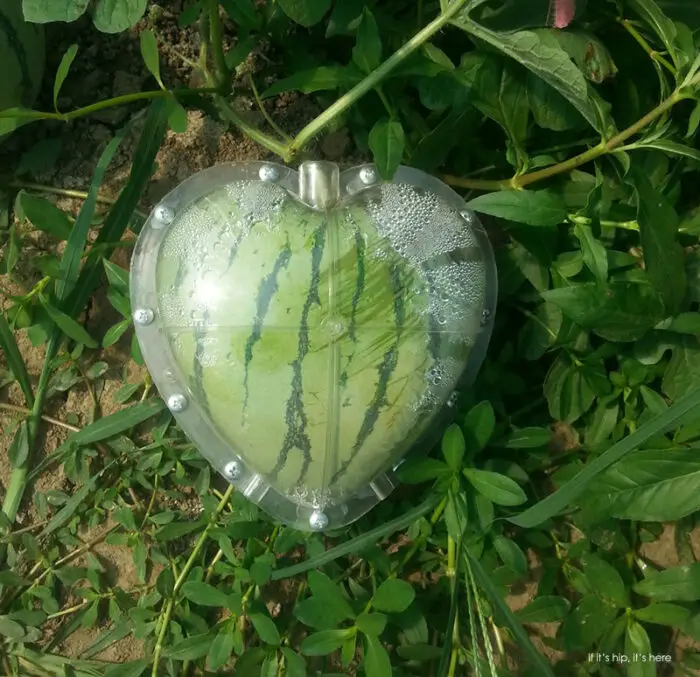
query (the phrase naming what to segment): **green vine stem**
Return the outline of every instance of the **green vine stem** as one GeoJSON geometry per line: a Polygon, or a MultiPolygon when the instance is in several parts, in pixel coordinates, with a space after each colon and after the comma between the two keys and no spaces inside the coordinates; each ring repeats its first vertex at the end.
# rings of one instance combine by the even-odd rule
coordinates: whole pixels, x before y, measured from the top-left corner
{"type": "Polygon", "coordinates": [[[228,93],[230,86],[230,71],[227,65],[223,48],[223,35],[221,19],[219,12],[219,0],[208,0],[209,28],[209,42],[215,70],[215,78],[217,87],[222,94],[228,93]]]}
{"type": "Polygon", "coordinates": [[[183,568],[179,573],[174,584],[172,593],[169,597],[164,610],[159,619],[159,630],[153,655],[152,677],[158,677],[158,667],[163,647],[163,641],[167,632],[175,600],[182,586],[186,581],[187,577],[204,545],[211,531],[216,526],[216,521],[228,504],[235,487],[231,484],[223,495],[208,525],[203,531],[194,546],[183,568]]]}
{"type": "Polygon", "coordinates": [[[662,65],[675,77],[677,73],[676,68],[666,59],[649,45],[648,43],[628,19],[617,19],[624,29],[627,30],[634,39],[642,48],[652,60],[662,65]]]}

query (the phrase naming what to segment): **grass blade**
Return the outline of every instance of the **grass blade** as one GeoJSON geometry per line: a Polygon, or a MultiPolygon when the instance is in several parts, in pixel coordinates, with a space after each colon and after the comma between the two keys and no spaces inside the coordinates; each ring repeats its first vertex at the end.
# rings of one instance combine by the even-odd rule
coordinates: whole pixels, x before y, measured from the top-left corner
{"type": "Polygon", "coordinates": [[[598,457],[558,490],[519,515],[506,519],[510,522],[524,528],[531,528],[540,524],[564,510],[575,500],[584,493],[593,480],[614,463],[650,439],[665,432],[690,412],[700,406],[700,388],[677,401],[665,411],[646,422],[633,433],[611,447],[604,453],[598,457]]]}
{"type": "Polygon", "coordinates": [[[48,466],[69,450],[74,445],[85,445],[104,440],[127,430],[147,420],[160,412],[166,407],[161,399],[152,398],[138,403],[95,421],[78,432],[74,433],[53,452],[43,459],[41,463],[35,467],[30,476],[32,478],[38,475],[48,466]]]}
{"type": "Polygon", "coordinates": [[[551,667],[546,659],[538,652],[518,619],[511,611],[478,560],[471,555],[466,547],[462,547],[463,556],[469,559],[467,563],[480,587],[485,592],[494,608],[498,609],[520,647],[530,658],[533,664],[539,669],[539,673],[544,677],[554,677],[551,667]]]}
{"type": "Polygon", "coordinates": [[[26,366],[21,356],[11,328],[6,319],[4,314],[0,312],[0,347],[4,353],[7,365],[18,382],[27,402],[28,407],[32,407],[34,398],[26,366]]]}
{"type": "Polygon", "coordinates": [[[434,494],[425,501],[403,515],[342,544],[328,550],[322,554],[300,563],[273,571],[270,580],[279,580],[291,577],[305,572],[311,569],[316,569],[341,557],[355,553],[370,545],[375,545],[380,540],[394,532],[405,528],[435,507],[441,498],[440,494],[434,494]]]}
{"type": "MultiPolygon", "coordinates": [[[[459,586],[456,584],[459,579],[461,564],[461,558],[457,558],[455,566],[450,605],[445,633],[445,639],[437,672],[437,677],[447,677],[451,662],[454,637],[453,637],[458,608],[459,586]]],[[[461,547],[458,543],[457,552],[459,552],[461,547]]]]}
{"type": "Polygon", "coordinates": [[[112,628],[105,633],[100,635],[90,646],[81,653],[81,657],[85,659],[91,658],[105,649],[112,644],[131,634],[132,630],[130,621],[127,619],[116,623],[112,628]]]}

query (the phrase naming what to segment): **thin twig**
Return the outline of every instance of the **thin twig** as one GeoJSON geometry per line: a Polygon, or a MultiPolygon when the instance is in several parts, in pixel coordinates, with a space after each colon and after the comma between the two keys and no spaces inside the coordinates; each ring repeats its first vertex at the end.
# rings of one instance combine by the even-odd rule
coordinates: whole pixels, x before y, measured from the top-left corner
{"type": "MultiPolygon", "coordinates": [[[[41,419],[56,426],[66,429],[72,432],[78,432],[82,429],[78,427],[59,420],[46,415],[42,415],[41,419]]],[[[28,415],[32,412],[27,408],[5,403],[0,403],[0,410],[12,411],[18,413],[28,415]]]]}

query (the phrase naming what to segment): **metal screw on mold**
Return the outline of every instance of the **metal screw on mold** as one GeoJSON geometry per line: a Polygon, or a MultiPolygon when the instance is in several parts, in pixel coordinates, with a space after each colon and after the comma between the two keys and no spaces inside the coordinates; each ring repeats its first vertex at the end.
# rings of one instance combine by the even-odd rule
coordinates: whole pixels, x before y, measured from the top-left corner
{"type": "Polygon", "coordinates": [[[177,393],[170,396],[167,401],[167,406],[170,411],[174,413],[178,413],[184,411],[188,405],[187,399],[182,393],[177,393]]]}
{"type": "Polygon", "coordinates": [[[323,512],[318,510],[314,510],[311,515],[309,519],[309,524],[311,528],[316,531],[322,531],[327,527],[329,523],[329,519],[327,515],[323,512]]]}
{"type": "Polygon", "coordinates": [[[259,176],[262,181],[274,181],[278,180],[279,176],[279,172],[277,168],[269,165],[265,165],[260,168],[259,172],[259,176]]]}
{"type": "Polygon", "coordinates": [[[374,168],[370,167],[364,167],[359,171],[359,176],[360,180],[363,184],[368,185],[372,184],[376,182],[378,177],[377,172],[374,168]]]}
{"type": "Polygon", "coordinates": [[[145,326],[151,324],[154,319],[154,311],[149,308],[137,308],[133,314],[133,319],[135,323],[141,325],[145,326]]]}
{"type": "Polygon", "coordinates": [[[152,226],[156,228],[161,228],[168,225],[173,222],[175,216],[174,212],[170,207],[163,205],[159,205],[154,209],[152,226]]]}
{"type": "Polygon", "coordinates": [[[472,212],[466,211],[461,211],[460,215],[468,225],[472,224],[474,220],[474,216],[472,212]]]}
{"type": "Polygon", "coordinates": [[[481,324],[482,327],[486,325],[490,319],[491,315],[491,311],[489,309],[485,309],[482,311],[481,324]]]}
{"type": "Polygon", "coordinates": [[[239,479],[242,473],[242,469],[240,463],[237,461],[230,461],[224,468],[224,474],[229,480],[234,481],[239,479]]]}
{"type": "Polygon", "coordinates": [[[459,400],[459,393],[455,390],[449,397],[446,403],[447,407],[452,408],[456,407],[457,404],[459,400]]]}

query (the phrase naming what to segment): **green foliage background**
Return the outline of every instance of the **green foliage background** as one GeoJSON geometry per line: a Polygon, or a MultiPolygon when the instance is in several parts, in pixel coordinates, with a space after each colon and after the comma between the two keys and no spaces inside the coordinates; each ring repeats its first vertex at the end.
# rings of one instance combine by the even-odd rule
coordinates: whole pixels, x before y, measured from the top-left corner
{"type": "MultiPolygon", "coordinates": [[[[17,192],[15,175],[29,159],[1,169],[2,274],[13,280],[28,227],[67,242],[62,254],[44,265],[40,284],[5,300],[0,336],[6,368],[0,386],[17,381],[25,397],[6,459],[15,467],[0,515],[4,567],[0,573],[0,655],[7,674],[182,675],[223,671],[264,677],[351,674],[372,677],[483,675],[693,675],[700,666],[700,653],[675,649],[678,638],[700,641],[700,567],[690,541],[700,507],[700,328],[699,175],[700,4],[678,0],[579,0],[576,19],[564,32],[545,27],[549,6],[545,0],[368,1],[350,0],[198,0],[182,10],[181,26],[198,24],[203,46],[198,66],[206,82],[201,89],[171,90],[159,71],[159,35],[142,27],[141,50],[155,88],[68,111],[57,109],[60,90],[80,52],[69,48],[56,75],[53,112],[15,108],[0,112],[0,120],[10,124],[73,119],[126,103],[144,102],[146,119],[127,185],[101,225],[96,242],[87,242],[103,175],[130,124],[107,145],[75,222],[35,190],[17,192]],[[499,306],[490,351],[474,387],[461,394],[439,447],[411,458],[400,469],[405,488],[346,531],[307,535],[276,524],[215,478],[146,383],[125,384],[117,395],[124,408],[77,431],[55,452],[37,463],[43,408],[54,394],[105,377],[99,351],[131,330],[127,272],[108,260],[128,227],[137,232],[142,218],[136,208],[168,126],[178,133],[187,128],[186,109],[200,108],[236,127],[289,163],[305,158],[311,140],[345,127],[358,150],[372,156],[386,179],[401,162],[436,174],[463,194],[498,236],[499,306]],[[260,103],[291,90],[312,97],[325,111],[290,138],[271,119],[259,130],[231,105],[233,76],[263,40],[276,55],[261,75],[275,83],[255,96],[260,103]],[[103,567],[77,535],[82,525],[102,530],[100,538],[131,549],[141,583],[131,591],[109,583],[103,567]],[[122,320],[100,337],[90,336],[79,318],[93,291],[103,283],[122,320]],[[661,571],[645,560],[640,546],[658,539],[664,522],[673,522],[678,565],[661,571]],[[128,634],[145,641],[143,658],[111,666],[92,657],[128,634]],[[54,650],[65,636],[101,621],[106,630],[80,657],[64,658],[54,650]],[[47,348],[39,381],[30,379],[15,339],[18,331],[47,348]],[[536,562],[540,572],[533,601],[514,614],[503,601],[512,587],[528,579],[536,562]],[[24,492],[35,478],[61,464],[74,492],[24,492]],[[555,637],[541,640],[564,657],[548,661],[530,640],[539,623],[558,623],[555,637]],[[194,487],[203,508],[197,519],[167,505],[194,487]],[[15,520],[24,495],[35,504],[42,522],[20,528],[15,520]],[[515,664],[503,656],[514,642],[519,648],[515,664]],[[235,45],[226,52],[221,35],[234,33],[235,45]],[[605,660],[614,654],[628,656],[627,666],[605,660]],[[641,661],[647,655],[671,656],[670,662],[641,661]],[[279,600],[273,614],[264,601],[279,600]]],[[[32,22],[72,21],[89,11],[96,30],[119,33],[158,10],[143,0],[23,0],[25,17],[32,22]]]]}

